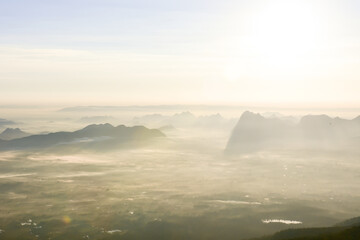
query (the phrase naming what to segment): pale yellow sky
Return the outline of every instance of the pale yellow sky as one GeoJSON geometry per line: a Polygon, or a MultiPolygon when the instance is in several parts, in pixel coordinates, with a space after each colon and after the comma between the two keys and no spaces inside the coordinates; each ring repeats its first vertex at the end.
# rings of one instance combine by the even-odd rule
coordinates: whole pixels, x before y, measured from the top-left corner
{"type": "Polygon", "coordinates": [[[5,104],[85,104],[90,105],[113,104],[263,104],[360,106],[360,3],[356,1],[288,1],[282,0],[226,1],[222,3],[207,2],[200,0],[193,3],[186,1],[167,5],[161,0],[152,7],[141,1],[125,6],[117,3],[111,7],[106,4],[113,1],[94,1],[87,5],[80,0],[72,2],[66,1],[56,6],[36,0],[31,6],[26,6],[26,2],[10,3],[0,3],[8,13],[0,19],[8,25],[0,25],[0,103],[5,104]],[[76,5],[83,6],[81,13],[76,10],[76,5]],[[37,7],[41,7],[43,15],[37,13],[37,7]]]}

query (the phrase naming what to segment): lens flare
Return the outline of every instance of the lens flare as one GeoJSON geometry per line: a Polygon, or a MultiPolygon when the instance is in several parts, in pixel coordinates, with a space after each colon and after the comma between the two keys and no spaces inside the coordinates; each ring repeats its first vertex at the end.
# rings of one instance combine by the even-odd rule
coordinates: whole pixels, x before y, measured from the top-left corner
{"type": "Polygon", "coordinates": [[[69,216],[64,216],[62,219],[62,221],[66,224],[70,224],[72,220],[69,216]]]}

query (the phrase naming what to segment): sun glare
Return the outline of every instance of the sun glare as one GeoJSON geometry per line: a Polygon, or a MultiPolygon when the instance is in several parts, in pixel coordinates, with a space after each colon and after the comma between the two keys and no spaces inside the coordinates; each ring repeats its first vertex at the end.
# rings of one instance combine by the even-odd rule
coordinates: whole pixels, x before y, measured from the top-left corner
{"type": "Polygon", "coordinates": [[[324,27],[320,20],[320,12],[315,5],[311,5],[308,1],[271,1],[270,3],[259,6],[257,9],[247,16],[247,21],[251,22],[252,27],[249,31],[240,33],[243,37],[237,37],[236,44],[241,44],[246,45],[249,49],[234,46],[234,49],[238,49],[237,55],[246,57],[242,57],[232,58],[225,68],[225,75],[229,81],[233,81],[242,77],[246,77],[251,69],[262,69],[266,74],[266,76],[277,75],[292,75],[304,70],[303,67],[314,54],[320,46],[320,37],[324,27]],[[243,71],[245,67],[248,71],[243,71]]]}

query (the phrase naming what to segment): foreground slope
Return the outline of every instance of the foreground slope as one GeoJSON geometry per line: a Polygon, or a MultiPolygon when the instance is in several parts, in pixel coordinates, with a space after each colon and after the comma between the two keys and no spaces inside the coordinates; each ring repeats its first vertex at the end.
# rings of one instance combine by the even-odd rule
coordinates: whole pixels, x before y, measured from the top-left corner
{"type": "Polygon", "coordinates": [[[259,240],[356,240],[360,239],[360,217],[350,219],[340,223],[332,227],[320,228],[314,228],[294,229],[290,229],[278,232],[271,236],[256,239],[259,240]]]}

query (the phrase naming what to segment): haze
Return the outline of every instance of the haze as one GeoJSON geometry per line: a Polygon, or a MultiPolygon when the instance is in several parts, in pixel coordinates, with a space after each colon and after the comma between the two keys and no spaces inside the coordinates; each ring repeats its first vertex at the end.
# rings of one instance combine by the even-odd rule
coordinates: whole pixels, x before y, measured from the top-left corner
{"type": "Polygon", "coordinates": [[[42,1],[38,0],[28,1],[1,1],[0,32],[0,101],[4,104],[47,104],[51,103],[64,104],[114,105],[149,104],[281,104],[286,105],[297,104],[311,106],[315,103],[321,106],[358,106],[360,99],[358,92],[360,72],[359,68],[360,42],[360,4],[357,0],[309,1],[260,0],[250,1],[152,1],[116,1],[110,0],[42,1]]]}
{"type": "Polygon", "coordinates": [[[0,1],[0,239],[43,240],[48,239],[205,240],[296,240],[360,240],[360,2],[355,0],[226,0],[222,1],[200,0],[166,1],[64,0],[60,1],[26,0],[0,1]]]}

